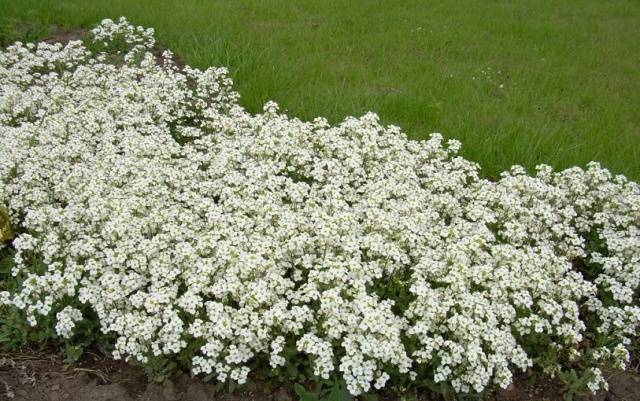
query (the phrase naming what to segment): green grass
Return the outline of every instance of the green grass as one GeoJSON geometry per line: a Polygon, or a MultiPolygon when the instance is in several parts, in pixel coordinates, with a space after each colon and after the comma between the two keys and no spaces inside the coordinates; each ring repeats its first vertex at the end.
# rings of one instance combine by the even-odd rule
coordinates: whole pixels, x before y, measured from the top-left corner
{"type": "MultiPolygon", "coordinates": [[[[585,1],[561,0],[476,1],[462,0],[433,1],[315,0],[276,1],[268,0],[109,0],[57,1],[0,0],[0,22],[7,37],[21,30],[10,29],[18,23],[88,27],[104,17],[127,16],[133,23],[155,27],[161,44],[172,49],[192,66],[228,65],[245,105],[250,111],[258,111],[266,100],[275,100],[292,115],[307,119],[323,115],[333,122],[371,110],[379,113],[385,123],[400,125],[412,138],[421,139],[436,131],[463,141],[463,156],[479,162],[490,177],[516,163],[530,168],[541,162],[564,168],[597,160],[615,172],[640,180],[640,3],[636,0],[585,1]]],[[[36,36],[44,30],[31,29],[28,36],[36,36]]]]}

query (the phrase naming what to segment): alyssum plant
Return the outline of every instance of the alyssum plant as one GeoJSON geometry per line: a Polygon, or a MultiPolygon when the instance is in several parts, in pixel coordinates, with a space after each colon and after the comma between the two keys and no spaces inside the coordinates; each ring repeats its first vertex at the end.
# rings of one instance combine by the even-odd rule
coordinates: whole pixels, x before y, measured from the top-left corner
{"type": "Polygon", "coordinates": [[[155,56],[153,30],[105,20],[90,32],[87,42],[15,44],[0,53],[0,205],[7,209],[16,233],[10,248],[14,265],[0,297],[0,304],[38,328],[50,321],[56,336],[71,345],[83,343],[91,326],[107,340],[115,357],[150,365],[179,361],[196,373],[243,384],[254,366],[267,366],[274,375],[296,381],[302,377],[336,383],[354,396],[390,385],[438,388],[458,393],[481,392],[494,385],[508,387],[515,372],[535,367],[551,375],[579,378],[593,391],[606,386],[601,367],[625,368],[638,333],[640,262],[640,186],[593,164],[558,172],[541,165],[533,177],[517,166],[493,182],[480,177],[478,165],[455,155],[460,144],[435,134],[427,141],[411,141],[395,126],[381,126],[375,113],[348,119],[334,127],[321,117],[307,123],[278,112],[277,104],[267,103],[262,114],[252,115],[241,107],[224,68],[197,69],[176,67],[169,52],[155,56]]]}

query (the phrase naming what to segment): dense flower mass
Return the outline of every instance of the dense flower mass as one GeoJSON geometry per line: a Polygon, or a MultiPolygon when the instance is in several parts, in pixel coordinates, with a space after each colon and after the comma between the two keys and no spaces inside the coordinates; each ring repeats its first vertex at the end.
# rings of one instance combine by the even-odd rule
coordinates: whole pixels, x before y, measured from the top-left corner
{"type": "Polygon", "coordinates": [[[593,164],[558,172],[541,165],[533,177],[517,166],[493,181],[481,178],[479,166],[456,155],[460,145],[435,133],[428,141],[411,141],[395,126],[382,126],[374,113],[333,126],[321,117],[307,123],[280,113],[275,103],[267,103],[262,114],[252,115],[241,107],[225,68],[177,68],[170,53],[153,54],[153,32],[121,21],[105,20],[90,33],[88,42],[72,41],[66,44],[15,44],[0,53],[0,207],[6,207],[18,233],[12,244],[16,251],[13,275],[22,279],[20,291],[0,293],[0,303],[23,310],[32,326],[44,316],[55,316],[57,335],[68,339],[87,310],[99,320],[101,332],[113,334],[113,356],[145,362],[157,355],[173,356],[197,343],[190,365],[194,372],[243,383],[256,360],[276,369],[303,357],[311,359],[313,374],[320,378],[341,377],[353,395],[384,387],[388,380],[404,378],[450,384],[456,392],[478,392],[493,384],[508,387],[515,372],[537,366],[554,375],[576,360],[592,378],[588,386],[595,391],[605,385],[598,366],[625,366],[640,323],[640,186],[593,164]]]}

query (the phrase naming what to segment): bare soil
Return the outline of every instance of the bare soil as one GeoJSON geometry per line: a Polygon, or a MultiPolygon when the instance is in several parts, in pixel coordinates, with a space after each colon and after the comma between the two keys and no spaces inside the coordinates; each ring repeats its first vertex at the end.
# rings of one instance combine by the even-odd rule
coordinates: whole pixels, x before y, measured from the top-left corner
{"type": "MultiPolygon", "coordinates": [[[[14,353],[0,354],[0,400],[23,401],[235,401],[292,401],[298,398],[290,387],[283,387],[269,383],[248,384],[232,393],[219,389],[213,384],[182,374],[173,380],[161,384],[149,383],[142,369],[102,355],[98,351],[87,353],[81,361],[72,366],[65,364],[60,356],[51,351],[22,350],[14,353]]],[[[500,390],[489,396],[488,401],[563,401],[562,387],[560,383],[548,380],[531,384],[526,377],[520,377],[508,390],[500,390]]],[[[585,401],[640,401],[640,374],[636,371],[612,373],[608,375],[610,390],[596,395],[573,398],[585,401]]],[[[417,397],[421,400],[439,400],[434,394],[423,394],[417,397]]],[[[386,394],[380,398],[385,401],[398,401],[398,395],[386,394]]]]}
{"type": "Polygon", "coordinates": [[[65,44],[72,40],[80,40],[87,34],[87,30],[80,28],[70,28],[56,27],[56,29],[50,34],[45,37],[42,41],[49,43],[61,43],[65,44]]]}

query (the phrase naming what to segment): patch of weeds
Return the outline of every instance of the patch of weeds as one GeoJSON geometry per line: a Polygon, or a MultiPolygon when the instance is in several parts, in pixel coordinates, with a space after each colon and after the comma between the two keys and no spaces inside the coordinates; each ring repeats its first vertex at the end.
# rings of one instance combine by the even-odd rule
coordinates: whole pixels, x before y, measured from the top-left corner
{"type": "Polygon", "coordinates": [[[588,370],[581,373],[573,369],[559,372],[558,377],[564,385],[563,400],[566,401],[572,401],[578,397],[589,395],[590,391],[588,385],[595,377],[594,373],[588,370]]]}

